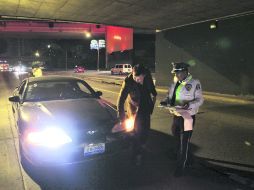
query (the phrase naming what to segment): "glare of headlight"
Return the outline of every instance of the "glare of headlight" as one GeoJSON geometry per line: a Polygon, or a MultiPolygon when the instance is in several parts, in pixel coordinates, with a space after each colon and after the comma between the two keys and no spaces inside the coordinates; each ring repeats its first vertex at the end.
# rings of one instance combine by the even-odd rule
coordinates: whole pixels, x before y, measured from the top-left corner
{"type": "Polygon", "coordinates": [[[56,148],[64,144],[66,144],[72,142],[72,140],[62,129],[58,128],[47,128],[41,131],[33,131],[27,134],[27,141],[31,144],[48,147],[49,148],[56,148]]]}
{"type": "Polygon", "coordinates": [[[19,66],[15,66],[14,69],[14,71],[19,72],[20,72],[20,67],[19,66]]]}
{"type": "Polygon", "coordinates": [[[132,131],[134,128],[134,119],[135,118],[131,117],[127,119],[126,119],[124,123],[125,125],[125,130],[128,132],[132,131]]]}

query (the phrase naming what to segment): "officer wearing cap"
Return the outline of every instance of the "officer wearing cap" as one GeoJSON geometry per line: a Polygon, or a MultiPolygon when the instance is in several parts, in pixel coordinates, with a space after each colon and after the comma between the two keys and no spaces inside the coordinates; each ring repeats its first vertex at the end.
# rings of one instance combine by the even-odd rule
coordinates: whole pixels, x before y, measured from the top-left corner
{"type": "Polygon", "coordinates": [[[36,62],[36,61],[32,63],[32,67],[31,76],[36,77],[41,77],[43,75],[42,70],[39,64],[39,62],[36,62]]]}
{"type": "Polygon", "coordinates": [[[189,158],[189,144],[192,133],[195,120],[195,116],[197,113],[199,108],[203,103],[203,99],[201,85],[199,80],[193,78],[192,76],[188,71],[189,65],[184,62],[178,62],[176,63],[172,63],[173,67],[171,73],[174,74],[174,82],[170,85],[168,93],[166,98],[159,103],[163,106],[171,106],[175,107],[174,111],[170,111],[173,115],[172,132],[177,141],[177,166],[174,175],[177,177],[181,176],[183,173],[189,158]]]}

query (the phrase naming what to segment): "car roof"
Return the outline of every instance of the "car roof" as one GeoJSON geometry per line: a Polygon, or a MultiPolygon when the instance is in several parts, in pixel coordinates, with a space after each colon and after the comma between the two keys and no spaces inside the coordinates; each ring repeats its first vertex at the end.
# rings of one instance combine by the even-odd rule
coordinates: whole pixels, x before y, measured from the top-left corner
{"type": "Polygon", "coordinates": [[[36,77],[29,77],[28,80],[30,82],[34,82],[49,81],[60,81],[58,80],[62,81],[60,80],[66,81],[81,80],[83,79],[81,79],[76,77],[70,76],[53,75],[52,75],[48,76],[36,77]]]}

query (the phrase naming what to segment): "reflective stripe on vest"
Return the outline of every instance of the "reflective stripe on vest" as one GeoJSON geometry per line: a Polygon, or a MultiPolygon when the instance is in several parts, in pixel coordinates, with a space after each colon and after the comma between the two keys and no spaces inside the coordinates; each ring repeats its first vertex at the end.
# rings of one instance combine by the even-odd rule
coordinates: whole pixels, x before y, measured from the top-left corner
{"type": "Polygon", "coordinates": [[[176,97],[175,102],[176,104],[174,105],[179,105],[181,102],[180,98],[180,94],[182,89],[192,78],[192,76],[190,75],[188,76],[187,77],[187,78],[181,82],[181,83],[176,90],[175,94],[176,92],[176,97]]]}

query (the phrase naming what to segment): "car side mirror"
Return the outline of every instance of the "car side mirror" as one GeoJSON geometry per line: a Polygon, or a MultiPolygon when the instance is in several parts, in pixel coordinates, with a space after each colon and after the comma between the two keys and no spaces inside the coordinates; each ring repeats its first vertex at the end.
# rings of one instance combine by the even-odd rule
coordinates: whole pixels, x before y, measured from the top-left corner
{"type": "Polygon", "coordinates": [[[102,92],[100,91],[96,91],[95,94],[96,97],[98,97],[102,96],[102,92]]]}
{"type": "Polygon", "coordinates": [[[10,98],[9,96],[9,101],[12,102],[20,102],[20,97],[18,96],[11,96],[10,98]]]}

